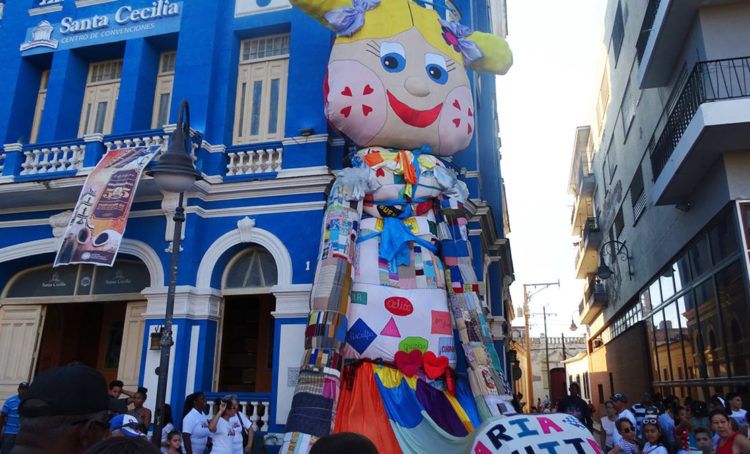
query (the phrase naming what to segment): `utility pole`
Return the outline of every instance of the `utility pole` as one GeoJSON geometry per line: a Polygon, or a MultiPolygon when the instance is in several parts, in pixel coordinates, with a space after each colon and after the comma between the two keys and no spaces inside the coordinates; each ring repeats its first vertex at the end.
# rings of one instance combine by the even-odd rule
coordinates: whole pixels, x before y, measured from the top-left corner
{"type": "MultiPolygon", "coordinates": [[[[535,283],[523,284],[524,299],[523,303],[523,307],[525,330],[525,340],[527,352],[526,359],[526,378],[529,408],[534,404],[533,377],[531,355],[532,351],[530,339],[529,320],[530,313],[529,304],[532,296],[552,286],[560,286],[559,280],[555,282],[535,283]],[[529,288],[534,291],[529,293],[529,288]]],[[[545,339],[546,337],[546,317],[545,315],[545,339]]]]}
{"type": "Polygon", "coordinates": [[[546,305],[543,309],[544,326],[545,344],[545,358],[546,368],[547,382],[548,380],[547,387],[548,391],[551,395],[551,378],[549,364],[549,344],[547,328],[547,320],[546,305]]]}

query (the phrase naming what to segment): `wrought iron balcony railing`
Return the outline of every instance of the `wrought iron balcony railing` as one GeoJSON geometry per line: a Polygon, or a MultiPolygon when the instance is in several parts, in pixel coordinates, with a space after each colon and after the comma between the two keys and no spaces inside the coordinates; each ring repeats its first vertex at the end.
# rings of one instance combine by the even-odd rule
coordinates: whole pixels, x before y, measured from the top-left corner
{"type": "Polygon", "coordinates": [[[649,144],[648,150],[652,165],[654,180],[658,178],[701,104],[709,102],[745,97],[750,96],[750,57],[737,58],[700,62],[695,65],[669,115],[665,125],[657,138],[655,133],[649,144]]]}

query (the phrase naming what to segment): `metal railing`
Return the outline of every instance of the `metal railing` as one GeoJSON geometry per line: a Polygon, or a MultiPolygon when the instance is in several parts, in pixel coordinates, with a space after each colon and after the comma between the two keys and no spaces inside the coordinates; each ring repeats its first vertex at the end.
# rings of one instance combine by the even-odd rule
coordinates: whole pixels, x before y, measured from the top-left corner
{"type": "Polygon", "coordinates": [[[257,432],[267,432],[269,426],[271,393],[245,393],[213,392],[204,394],[208,401],[209,411],[209,415],[214,415],[218,408],[215,404],[216,399],[232,394],[236,395],[243,412],[251,422],[253,430],[257,432]]]}
{"type": "Polygon", "coordinates": [[[649,152],[655,181],[658,178],[701,104],[708,102],[738,98],[750,96],[750,57],[728,59],[700,62],[696,64],[686,82],[657,140],[655,133],[649,145],[649,152]]]}

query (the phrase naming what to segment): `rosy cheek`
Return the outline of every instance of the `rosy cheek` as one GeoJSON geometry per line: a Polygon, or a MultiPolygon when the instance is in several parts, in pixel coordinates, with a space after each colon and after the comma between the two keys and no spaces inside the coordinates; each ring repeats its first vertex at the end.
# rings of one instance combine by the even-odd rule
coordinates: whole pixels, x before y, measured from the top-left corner
{"type": "Polygon", "coordinates": [[[464,86],[456,88],[449,93],[444,104],[441,114],[439,126],[440,150],[440,155],[450,155],[465,148],[470,143],[475,126],[475,121],[473,99],[470,90],[464,86]]]}
{"type": "Polygon", "coordinates": [[[363,64],[353,61],[334,61],[329,64],[328,73],[328,91],[326,107],[326,114],[328,119],[334,127],[346,135],[359,145],[368,144],[381,130],[386,121],[387,109],[385,89],[381,81],[377,75],[363,64]]]}

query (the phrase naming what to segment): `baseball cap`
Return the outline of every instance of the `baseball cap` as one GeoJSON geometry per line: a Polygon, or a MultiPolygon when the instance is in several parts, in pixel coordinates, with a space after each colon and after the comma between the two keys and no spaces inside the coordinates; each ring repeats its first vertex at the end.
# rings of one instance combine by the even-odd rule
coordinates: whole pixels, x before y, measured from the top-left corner
{"type": "Polygon", "coordinates": [[[86,415],[108,410],[109,400],[106,382],[102,374],[90,367],[81,365],[54,368],[47,370],[35,378],[27,390],[19,409],[20,416],[26,417],[53,416],[66,415],[86,415]]]}
{"type": "Polygon", "coordinates": [[[625,394],[619,393],[617,393],[612,396],[611,400],[617,402],[617,401],[625,403],[629,401],[628,400],[625,394]]]}
{"type": "Polygon", "coordinates": [[[114,431],[119,430],[127,437],[137,438],[146,436],[139,430],[139,424],[136,418],[131,415],[124,414],[113,417],[110,421],[110,430],[114,431]]]}

